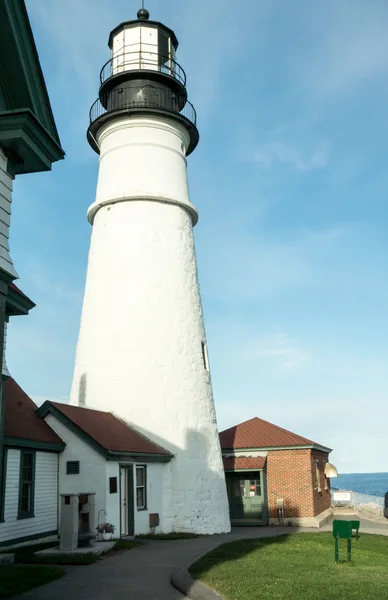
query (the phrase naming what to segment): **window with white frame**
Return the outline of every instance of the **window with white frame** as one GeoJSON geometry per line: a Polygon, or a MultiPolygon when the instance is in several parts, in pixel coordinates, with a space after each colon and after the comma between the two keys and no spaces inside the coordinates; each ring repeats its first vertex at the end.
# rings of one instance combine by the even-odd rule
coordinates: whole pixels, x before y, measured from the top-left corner
{"type": "Polygon", "coordinates": [[[136,502],[138,510],[145,510],[147,506],[146,489],[146,466],[142,465],[136,465],[136,502]]]}
{"type": "Polygon", "coordinates": [[[316,487],[319,493],[321,491],[320,474],[319,465],[319,461],[317,460],[315,460],[315,464],[316,482],[316,487]]]}

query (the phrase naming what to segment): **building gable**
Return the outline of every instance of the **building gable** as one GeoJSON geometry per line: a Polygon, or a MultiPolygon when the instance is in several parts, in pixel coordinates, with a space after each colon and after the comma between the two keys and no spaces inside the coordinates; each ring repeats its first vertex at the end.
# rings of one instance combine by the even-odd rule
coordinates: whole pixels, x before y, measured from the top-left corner
{"type": "Polygon", "coordinates": [[[0,143],[7,155],[14,174],[19,173],[51,169],[51,163],[64,157],[53,115],[41,67],[24,0],[0,0],[0,93],[0,143]]]}
{"type": "Polygon", "coordinates": [[[228,429],[220,433],[220,441],[223,451],[233,449],[263,449],[261,450],[296,448],[313,448],[326,452],[330,452],[330,449],[304,437],[300,436],[278,426],[256,417],[228,429]]]}

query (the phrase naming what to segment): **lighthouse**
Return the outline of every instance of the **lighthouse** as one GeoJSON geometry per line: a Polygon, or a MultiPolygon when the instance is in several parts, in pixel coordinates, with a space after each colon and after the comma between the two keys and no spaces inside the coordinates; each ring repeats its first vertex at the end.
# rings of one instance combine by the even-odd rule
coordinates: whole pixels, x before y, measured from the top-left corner
{"type": "Polygon", "coordinates": [[[163,531],[185,531],[208,534],[230,531],[228,502],[216,419],[197,268],[193,230],[198,218],[197,208],[190,202],[186,161],[199,142],[195,109],[188,99],[185,70],[177,62],[178,41],[173,31],[161,23],[152,20],[144,7],[137,14],[137,19],[121,23],[109,36],[110,59],[101,69],[99,97],[91,109],[87,138],[92,148],[100,156],[96,198],[87,211],[92,232],[81,321],[70,401],[72,405],[112,412],[170,451],[174,456],[161,484],[163,503],[161,523],[163,531]]]}

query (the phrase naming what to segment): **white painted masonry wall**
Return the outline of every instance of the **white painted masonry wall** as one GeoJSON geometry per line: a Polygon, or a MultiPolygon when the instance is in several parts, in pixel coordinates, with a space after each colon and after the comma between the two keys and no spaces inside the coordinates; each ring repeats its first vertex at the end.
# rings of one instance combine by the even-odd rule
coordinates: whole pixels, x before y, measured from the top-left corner
{"type": "Polygon", "coordinates": [[[105,410],[108,405],[116,413],[176,455],[172,463],[170,481],[165,480],[163,506],[170,519],[169,531],[189,531],[206,534],[230,531],[229,510],[215,412],[210,374],[203,364],[202,344],[206,343],[192,226],[197,214],[189,199],[185,153],[189,142],[187,131],[172,119],[156,117],[123,117],[106,125],[97,137],[101,150],[96,202],[88,209],[93,228],[86,285],[70,404],[77,405],[85,398],[85,406],[105,410]]]}
{"type": "MultiPolygon", "coordinates": [[[[149,513],[158,513],[160,516],[160,527],[156,529],[159,533],[165,531],[163,524],[163,496],[165,472],[171,466],[167,463],[153,463],[125,462],[107,461],[107,502],[106,506],[107,514],[107,521],[115,526],[115,537],[119,534],[121,525],[120,518],[120,470],[121,466],[131,466],[134,470],[134,484],[133,486],[135,535],[150,533],[149,518],[149,513]],[[136,465],[146,465],[147,475],[147,509],[138,510],[136,504],[136,465]],[[117,477],[118,485],[118,490],[117,494],[109,494],[109,477],[117,477]]],[[[104,518],[102,514],[100,521],[104,518]]]]}
{"type": "Polygon", "coordinates": [[[12,259],[9,252],[9,233],[11,210],[13,179],[7,172],[7,158],[0,146],[0,268],[10,274],[15,278],[19,277],[14,267],[12,259]]]}
{"type": "Polygon", "coordinates": [[[58,489],[58,454],[50,452],[36,452],[34,517],[18,520],[20,468],[20,461],[21,451],[17,449],[7,449],[7,456],[6,482],[5,499],[4,522],[0,524],[0,542],[12,541],[25,537],[43,534],[47,532],[57,531],[58,527],[57,513],[58,489]]]}
{"type": "Polygon", "coordinates": [[[96,493],[95,501],[96,515],[100,509],[106,510],[106,461],[104,457],[92,448],[77,435],[70,430],[54,416],[49,414],[45,419],[48,424],[59,436],[66,444],[64,451],[60,453],[59,460],[59,494],[65,494],[96,493]],[[66,461],[80,461],[80,475],[66,475],[66,461]]]}
{"type": "MultiPolygon", "coordinates": [[[[164,479],[165,471],[171,466],[168,464],[152,464],[148,463],[146,466],[147,478],[146,494],[147,500],[147,506],[146,510],[138,510],[136,506],[136,465],[135,463],[134,480],[135,517],[135,535],[150,533],[149,518],[149,513],[159,513],[160,517],[160,526],[155,531],[160,532],[166,531],[163,521],[163,501],[164,479]]],[[[136,463],[143,466],[146,463],[136,463]]]]}
{"type": "MultiPolygon", "coordinates": [[[[105,509],[107,514],[106,518],[102,513],[100,517],[100,522],[108,522],[114,525],[115,529],[114,537],[120,537],[121,528],[120,513],[120,469],[118,461],[106,461],[106,505],[105,509]],[[109,477],[117,477],[117,493],[111,494],[109,492],[109,477]]],[[[97,512],[96,514],[96,520],[97,518],[97,512]]]]}

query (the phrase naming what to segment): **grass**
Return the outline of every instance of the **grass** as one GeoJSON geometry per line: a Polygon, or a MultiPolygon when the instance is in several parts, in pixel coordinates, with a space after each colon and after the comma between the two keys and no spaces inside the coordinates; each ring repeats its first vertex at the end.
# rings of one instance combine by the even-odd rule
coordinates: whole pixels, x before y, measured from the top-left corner
{"type": "Polygon", "coordinates": [[[191,533],[179,532],[172,532],[174,533],[162,534],[142,534],[135,537],[142,539],[165,540],[173,540],[188,539],[192,539],[200,537],[200,535],[191,533]]]}
{"type": "Polygon", "coordinates": [[[20,594],[29,590],[58,579],[64,575],[64,571],[58,567],[36,566],[18,566],[11,565],[9,566],[0,566],[0,600],[3,600],[20,594]]]}
{"type": "Polygon", "coordinates": [[[375,600],[388,600],[388,536],[362,534],[359,540],[352,540],[352,562],[346,562],[346,540],[340,540],[340,565],[334,563],[334,540],[331,533],[302,533],[252,540],[242,540],[225,544],[203,557],[190,568],[190,573],[195,579],[199,579],[222,595],[227,600],[322,600],[364,600],[369,597],[375,600]]]}
{"type": "Polygon", "coordinates": [[[36,556],[34,553],[41,550],[58,546],[58,543],[54,543],[45,543],[9,549],[10,552],[15,554],[15,564],[30,565],[46,564],[65,565],[88,565],[96,562],[100,558],[91,553],[79,555],[74,554],[50,556],[36,556]]]}
{"type": "Polygon", "coordinates": [[[141,545],[141,544],[137,542],[132,540],[116,539],[114,540],[116,545],[112,548],[111,552],[113,552],[125,550],[129,550],[133,548],[141,545]]]}

